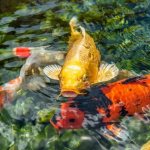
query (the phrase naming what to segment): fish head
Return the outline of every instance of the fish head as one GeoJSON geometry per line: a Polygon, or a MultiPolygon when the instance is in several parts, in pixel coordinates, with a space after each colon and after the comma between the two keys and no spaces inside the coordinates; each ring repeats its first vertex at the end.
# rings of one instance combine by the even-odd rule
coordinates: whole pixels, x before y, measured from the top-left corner
{"type": "Polygon", "coordinates": [[[50,121],[50,122],[54,127],[55,128],[58,130],[67,129],[77,129],[82,128],[82,124],[84,120],[84,112],[83,112],[77,108],[75,107],[73,102],[64,102],[66,103],[61,103],[61,105],[60,110],[56,112],[50,121]]]}
{"type": "Polygon", "coordinates": [[[68,68],[62,69],[62,70],[59,77],[60,79],[60,83],[61,95],[65,97],[75,97],[79,94],[83,94],[85,93],[84,90],[89,87],[90,83],[88,77],[87,72],[85,68],[80,68],[80,66],[70,66],[70,68],[68,68]]]}

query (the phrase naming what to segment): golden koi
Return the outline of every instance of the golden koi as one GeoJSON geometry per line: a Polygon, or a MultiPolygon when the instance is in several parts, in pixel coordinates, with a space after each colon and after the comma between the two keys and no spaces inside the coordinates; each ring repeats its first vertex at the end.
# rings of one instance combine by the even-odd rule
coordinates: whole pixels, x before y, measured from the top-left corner
{"type": "Polygon", "coordinates": [[[75,29],[79,26],[77,26],[77,20],[75,17],[71,19],[70,24],[71,32],[71,36],[69,40],[69,45],[67,54],[64,63],[62,67],[56,64],[52,65],[46,66],[43,71],[49,78],[57,80],[60,80],[60,84],[61,94],[65,97],[76,97],[78,93],[79,94],[84,94],[83,90],[90,86],[90,85],[98,82],[102,82],[107,81],[117,76],[119,71],[115,64],[110,64],[103,62],[102,64],[101,60],[101,57],[100,52],[96,47],[95,43],[92,37],[87,33],[86,32],[84,28],[80,26],[79,27],[81,31],[80,32],[75,29]]]}

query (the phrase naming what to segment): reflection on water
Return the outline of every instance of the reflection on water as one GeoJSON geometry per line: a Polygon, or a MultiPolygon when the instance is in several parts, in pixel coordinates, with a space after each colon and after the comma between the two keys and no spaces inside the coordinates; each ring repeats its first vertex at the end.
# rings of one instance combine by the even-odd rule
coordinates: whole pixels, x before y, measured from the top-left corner
{"type": "MultiPolygon", "coordinates": [[[[0,3],[0,57],[0,84],[3,84],[14,78],[18,77],[21,66],[25,63],[26,59],[15,57],[12,53],[11,48],[19,46],[39,46],[50,45],[49,50],[59,51],[67,50],[67,43],[69,36],[69,27],[68,23],[71,18],[76,15],[81,23],[89,34],[94,38],[96,45],[102,52],[102,59],[108,62],[115,62],[119,68],[133,70],[138,73],[146,73],[150,68],[150,1],[148,0],[119,0],[115,1],[99,0],[82,0],[78,1],[74,0],[65,1],[43,0],[38,0],[33,2],[22,0],[19,2],[16,0],[11,1],[8,6],[8,0],[1,0],[0,3]]],[[[138,150],[137,145],[141,145],[147,141],[150,137],[149,136],[150,127],[138,120],[126,118],[123,122],[128,127],[131,138],[138,144],[136,145],[127,143],[125,144],[118,144],[113,141],[108,141],[102,137],[101,139],[84,130],[66,131],[62,133],[58,134],[50,124],[49,119],[59,107],[62,98],[56,99],[59,93],[59,88],[58,83],[54,83],[48,82],[46,87],[36,91],[31,91],[25,88],[19,90],[12,104],[6,104],[4,109],[1,110],[0,117],[0,141],[1,149],[17,149],[21,150],[28,149],[41,149],[72,150],[76,149],[80,150],[89,149],[99,150],[116,149],[133,149],[138,150]]],[[[30,82],[30,75],[28,78],[30,82]]]]}

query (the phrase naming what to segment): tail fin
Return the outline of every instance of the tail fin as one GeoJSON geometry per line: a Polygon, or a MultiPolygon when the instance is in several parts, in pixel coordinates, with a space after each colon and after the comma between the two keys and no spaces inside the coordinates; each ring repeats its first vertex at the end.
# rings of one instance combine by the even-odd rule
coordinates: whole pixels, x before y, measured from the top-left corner
{"type": "Polygon", "coordinates": [[[18,77],[14,79],[9,81],[10,82],[3,84],[5,85],[0,86],[0,107],[1,107],[5,104],[3,103],[10,102],[13,100],[16,93],[19,89],[21,85],[22,81],[22,78],[20,77],[18,77]]]}
{"type": "Polygon", "coordinates": [[[42,76],[38,76],[35,75],[31,76],[25,79],[22,84],[23,89],[29,89],[31,91],[36,91],[46,87],[46,81],[42,76]]]}
{"type": "Polygon", "coordinates": [[[70,20],[69,24],[71,29],[71,34],[73,35],[78,33],[77,29],[76,31],[75,28],[76,27],[78,26],[77,21],[78,23],[77,18],[78,17],[74,17],[70,20]]]}

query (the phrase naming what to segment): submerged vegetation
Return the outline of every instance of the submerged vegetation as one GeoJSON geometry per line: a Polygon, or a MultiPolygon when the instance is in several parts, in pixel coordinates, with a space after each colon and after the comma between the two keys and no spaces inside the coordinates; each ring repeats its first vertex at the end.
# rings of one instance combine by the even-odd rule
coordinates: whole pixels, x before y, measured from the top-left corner
{"type": "MultiPolygon", "coordinates": [[[[0,59],[0,82],[1,84],[5,83],[19,75],[20,68],[25,61],[24,59],[16,58],[11,55],[10,49],[19,46],[37,46],[50,45],[50,50],[67,50],[69,35],[69,21],[73,16],[77,16],[81,24],[94,39],[97,47],[102,53],[102,59],[108,62],[115,62],[119,68],[124,69],[132,70],[138,73],[147,73],[150,69],[150,1],[148,0],[70,0],[66,1],[56,0],[43,0],[29,1],[21,0],[18,4],[18,0],[14,0],[7,6],[7,0],[1,0],[0,3],[0,59]]],[[[100,138],[87,131],[82,130],[68,131],[58,134],[50,124],[49,119],[59,107],[60,101],[55,100],[59,92],[58,86],[57,84],[49,85],[48,96],[41,94],[45,89],[35,92],[24,90],[20,90],[12,104],[6,104],[0,113],[0,139],[1,150],[24,150],[28,149],[47,150],[80,150],[95,149],[93,150],[108,149],[114,150],[123,148],[128,149],[138,150],[140,146],[150,139],[150,126],[141,122],[137,119],[132,120],[129,118],[124,119],[123,122],[128,127],[131,139],[137,143],[136,145],[128,143],[120,145],[113,141],[107,141],[107,139],[100,138]]]]}

